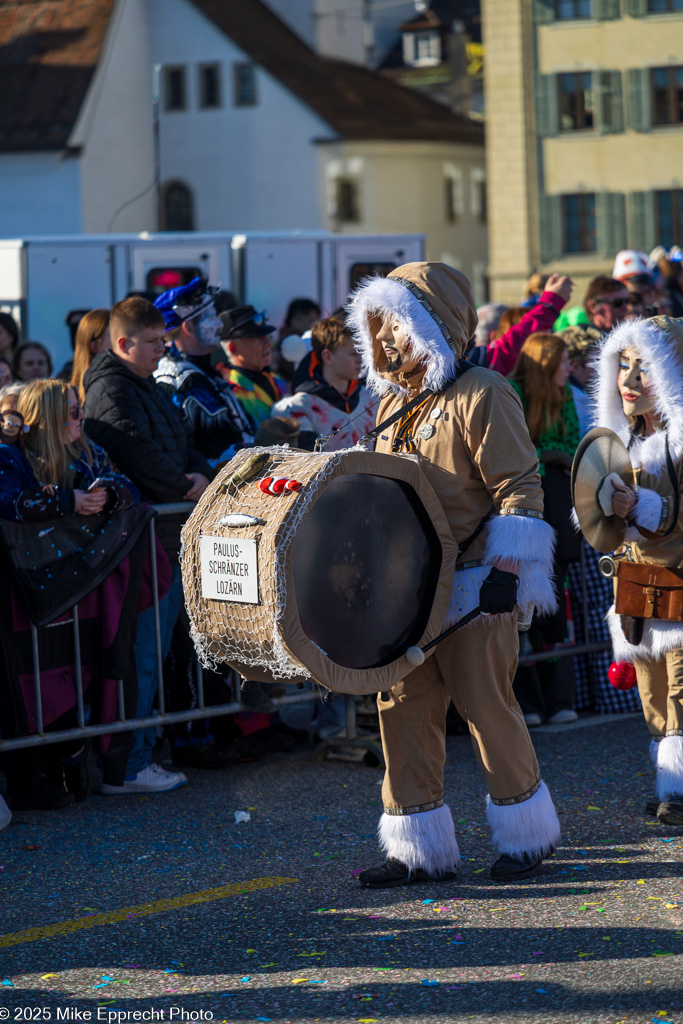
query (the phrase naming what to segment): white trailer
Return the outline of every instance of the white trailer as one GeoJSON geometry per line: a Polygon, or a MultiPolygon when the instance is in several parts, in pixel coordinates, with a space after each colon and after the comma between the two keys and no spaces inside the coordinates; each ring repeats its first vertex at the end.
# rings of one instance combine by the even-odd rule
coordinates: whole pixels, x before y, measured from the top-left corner
{"type": "Polygon", "coordinates": [[[200,272],[213,284],[233,292],[238,300],[267,311],[271,322],[278,326],[283,322],[288,302],[297,296],[316,300],[326,315],[345,303],[350,290],[368,273],[386,273],[399,264],[424,259],[424,237],[420,235],[349,236],[326,232],[234,233],[204,233],[55,236],[0,240],[0,308],[15,315],[22,327],[22,339],[41,341],[51,350],[56,370],[71,357],[71,334],[65,320],[70,311],[111,306],[132,291],[163,291],[162,282],[186,282],[200,272]]]}

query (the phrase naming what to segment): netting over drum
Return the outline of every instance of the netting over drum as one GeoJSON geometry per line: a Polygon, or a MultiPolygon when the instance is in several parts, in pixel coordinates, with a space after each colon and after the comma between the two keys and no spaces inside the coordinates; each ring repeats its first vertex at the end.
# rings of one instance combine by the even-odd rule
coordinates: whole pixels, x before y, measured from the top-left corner
{"type": "Polygon", "coordinates": [[[316,454],[283,447],[243,449],[223,470],[205,492],[183,530],[181,558],[185,596],[193,640],[202,664],[213,669],[226,662],[246,678],[265,681],[313,679],[337,692],[366,693],[389,688],[410,669],[404,655],[409,645],[431,641],[441,630],[450,594],[457,551],[443,509],[425,476],[413,459],[355,449],[316,454]],[[269,479],[277,493],[263,493],[269,479]],[[291,490],[281,488],[285,481],[294,482],[291,490]]]}
{"type": "Polygon", "coordinates": [[[314,454],[278,446],[270,448],[253,448],[240,451],[224,468],[207,490],[183,530],[181,560],[186,604],[191,625],[191,635],[201,662],[207,668],[217,668],[220,663],[233,663],[264,670],[274,678],[300,680],[308,678],[311,673],[284,647],[281,629],[287,594],[285,564],[288,550],[298,526],[318,492],[316,485],[324,481],[342,461],[344,452],[314,454]],[[198,538],[200,530],[203,535],[227,536],[257,540],[259,591],[259,604],[230,604],[230,630],[226,629],[225,610],[218,601],[204,601],[202,597],[198,538]],[[261,453],[268,453],[272,457],[254,481],[229,486],[227,493],[224,485],[250,458],[261,453]],[[302,490],[271,496],[261,492],[255,483],[266,474],[296,480],[302,484],[302,490]],[[249,515],[266,520],[264,525],[230,528],[221,525],[221,519],[232,513],[249,515]]]}

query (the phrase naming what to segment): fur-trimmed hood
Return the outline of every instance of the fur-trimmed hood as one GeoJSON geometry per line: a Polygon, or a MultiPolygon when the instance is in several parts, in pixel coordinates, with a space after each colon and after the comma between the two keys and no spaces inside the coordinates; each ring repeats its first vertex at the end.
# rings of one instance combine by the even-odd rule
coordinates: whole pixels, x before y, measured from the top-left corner
{"type": "Polygon", "coordinates": [[[463,274],[442,262],[415,262],[398,267],[385,278],[378,277],[365,280],[353,295],[347,308],[347,320],[363,359],[363,373],[367,376],[367,387],[379,396],[391,391],[405,392],[396,375],[388,372],[386,358],[377,337],[384,315],[389,314],[401,322],[410,338],[413,357],[420,358],[425,367],[423,387],[438,390],[454,375],[456,360],[463,355],[477,325],[477,316],[471,285],[463,274]]]}
{"type": "MultiPolygon", "coordinates": [[[[620,355],[627,347],[637,351],[647,369],[653,392],[654,403],[658,416],[666,428],[671,456],[677,462],[683,455],[683,319],[657,317],[646,320],[636,319],[625,321],[608,335],[602,345],[596,364],[596,378],[592,389],[595,408],[595,424],[613,430],[627,446],[631,440],[631,430],[624,412],[617,384],[620,355]]],[[[630,449],[632,463],[650,473],[658,473],[665,464],[665,430],[659,430],[649,437],[637,440],[630,449]]]]}

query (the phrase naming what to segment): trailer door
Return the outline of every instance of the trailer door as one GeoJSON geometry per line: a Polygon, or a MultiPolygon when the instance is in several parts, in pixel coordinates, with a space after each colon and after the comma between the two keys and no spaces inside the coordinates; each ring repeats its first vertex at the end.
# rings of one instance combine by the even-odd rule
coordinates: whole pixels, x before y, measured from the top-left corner
{"type": "Polygon", "coordinates": [[[346,304],[349,295],[365,277],[378,275],[385,276],[398,266],[409,262],[418,261],[423,258],[423,241],[421,236],[388,236],[349,238],[340,237],[334,241],[336,260],[336,305],[340,306],[346,304]]]}
{"type": "Polygon", "coordinates": [[[80,239],[76,242],[27,242],[26,247],[26,289],[28,298],[26,323],[22,325],[25,339],[42,341],[50,350],[56,373],[72,357],[71,332],[65,321],[68,313],[74,310],[88,310],[99,307],[110,308],[113,303],[111,255],[110,246],[80,239]]]}
{"type": "Polygon", "coordinates": [[[174,238],[162,243],[156,238],[149,243],[134,243],[131,247],[131,281],[130,290],[153,292],[158,295],[171,288],[186,284],[196,276],[204,276],[211,285],[231,289],[228,255],[228,242],[204,244],[196,241],[185,243],[174,238]]]}
{"type": "Polygon", "coordinates": [[[245,301],[255,307],[258,311],[265,310],[271,323],[279,327],[284,321],[287,307],[293,298],[308,298],[321,305],[321,286],[319,270],[319,250],[322,244],[320,240],[308,237],[279,237],[265,238],[247,235],[244,262],[244,289],[245,301]]]}

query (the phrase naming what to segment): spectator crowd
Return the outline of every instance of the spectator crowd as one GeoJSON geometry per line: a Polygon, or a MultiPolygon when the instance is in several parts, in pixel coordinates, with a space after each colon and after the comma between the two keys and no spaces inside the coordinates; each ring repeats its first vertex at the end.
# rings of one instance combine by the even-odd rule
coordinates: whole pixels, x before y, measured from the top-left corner
{"type": "MultiPolygon", "coordinates": [[[[34,556],[31,567],[39,589],[56,589],[66,559],[81,559],[72,575],[92,576],[93,536],[111,556],[113,569],[79,607],[84,657],[79,673],[74,665],[69,611],[54,617],[55,629],[39,631],[43,727],[59,731],[77,725],[79,708],[74,689],[81,674],[86,720],[110,722],[124,709],[127,718],[152,719],[159,707],[181,712],[197,705],[196,661],[183,602],[179,555],[183,510],[157,517],[154,545],[146,528],[150,505],[196,502],[222,466],[242,447],[286,443],[312,452],[319,438],[327,451],[354,446],[374,424],[376,404],[360,379],[361,365],[341,309],[326,318],[312,299],[295,298],[278,333],[265,312],[237,302],[198,279],[153,298],[133,294],[111,308],[86,311],[75,328],[73,360],[55,376],[50,351],[39,341],[22,340],[18,323],[0,311],[0,505],[8,586],[4,590],[0,716],[2,738],[37,731],[27,599],[8,540],[19,524],[34,556]],[[13,636],[27,657],[17,662],[13,636]],[[158,672],[157,627],[164,675],[158,672]]],[[[538,458],[545,499],[545,517],[558,533],[554,581],[562,599],[554,616],[536,617],[521,638],[526,664],[518,669],[515,690],[528,726],[571,723],[583,709],[604,713],[639,709],[637,691],[618,691],[607,682],[611,651],[533,661],[533,655],[570,644],[610,644],[605,616],[612,599],[611,584],[598,573],[596,555],[571,526],[570,468],[577,445],[592,425],[590,389],[594,360],[604,337],[625,319],[658,315],[683,317],[683,274],[680,250],[628,251],[617,254],[612,275],[591,280],[581,304],[572,306],[573,284],[566,274],[532,275],[517,307],[482,305],[467,358],[508,377],[521,402],[538,458]]],[[[86,744],[71,741],[5,753],[0,759],[13,809],[58,809],[89,797],[95,766],[102,794],[169,792],[187,784],[186,767],[219,770],[274,749],[291,749],[307,718],[272,703],[285,688],[253,683],[243,691],[233,672],[204,674],[209,703],[242,702],[241,714],[169,726],[170,766],[159,764],[159,729],[151,725],[86,744]]],[[[319,707],[313,728],[324,737],[344,735],[345,718],[339,702],[319,707]]]]}

